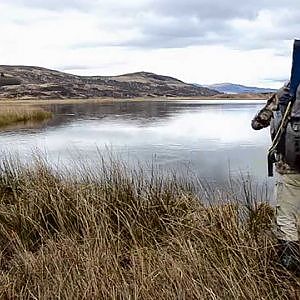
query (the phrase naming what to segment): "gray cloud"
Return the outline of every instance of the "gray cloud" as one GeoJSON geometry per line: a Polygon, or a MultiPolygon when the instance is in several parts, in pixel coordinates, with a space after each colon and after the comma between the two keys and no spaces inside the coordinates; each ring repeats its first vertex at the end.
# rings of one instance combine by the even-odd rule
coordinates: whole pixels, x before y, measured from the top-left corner
{"type": "Polygon", "coordinates": [[[267,82],[278,82],[283,83],[288,81],[288,78],[286,77],[273,77],[271,78],[265,78],[264,81],[267,82]]]}
{"type": "Polygon", "coordinates": [[[130,0],[123,1],[110,0],[1,0],[8,3],[32,8],[56,11],[74,10],[80,12],[87,12],[94,18],[99,18],[99,28],[112,33],[121,29],[133,30],[136,35],[107,41],[103,41],[100,34],[92,39],[69,45],[69,48],[94,48],[106,46],[115,46],[149,48],[180,48],[189,46],[218,44],[240,49],[250,49],[277,48],[279,55],[287,55],[286,51],[277,43],[296,38],[299,33],[300,5],[299,0],[249,0],[241,2],[240,0],[130,0]],[[270,26],[263,26],[263,12],[270,18],[270,26]],[[246,26],[239,25],[236,20],[247,22],[246,26]]]}
{"type": "Polygon", "coordinates": [[[192,0],[188,1],[170,0],[165,0],[163,1],[153,1],[153,8],[158,14],[179,17],[179,18],[184,17],[196,16],[197,18],[214,19],[230,19],[237,16],[243,18],[251,18],[255,17],[256,11],[249,2],[241,4],[240,0],[231,0],[227,1],[217,0],[192,0]]]}
{"type": "Polygon", "coordinates": [[[139,28],[141,35],[122,44],[128,46],[158,48],[171,47],[183,47],[195,45],[212,44],[219,44],[226,45],[237,48],[248,49],[275,48],[279,41],[295,39],[299,34],[300,2],[293,0],[289,0],[284,2],[276,0],[251,0],[241,3],[240,0],[229,0],[225,1],[217,0],[191,0],[187,1],[173,0],[153,0],[148,7],[148,13],[140,15],[136,20],[136,26],[139,28]],[[259,22],[263,21],[262,13],[268,13],[271,18],[270,28],[259,26],[259,22]],[[250,23],[249,28],[239,28],[239,26],[234,24],[235,20],[246,21],[250,23]]]}

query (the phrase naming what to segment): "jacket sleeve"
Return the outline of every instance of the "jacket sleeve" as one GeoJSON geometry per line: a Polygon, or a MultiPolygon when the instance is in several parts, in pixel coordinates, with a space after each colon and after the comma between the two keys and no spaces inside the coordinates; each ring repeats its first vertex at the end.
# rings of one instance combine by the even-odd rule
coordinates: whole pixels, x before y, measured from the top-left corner
{"type": "Polygon", "coordinates": [[[257,114],[254,118],[251,123],[252,128],[256,130],[260,130],[261,129],[269,126],[273,117],[273,112],[279,110],[283,113],[292,97],[290,93],[290,84],[288,81],[286,84],[268,99],[267,103],[257,114]]]}
{"type": "Polygon", "coordinates": [[[278,93],[276,93],[271,96],[268,100],[265,106],[258,112],[254,118],[251,123],[252,128],[255,130],[259,130],[261,129],[269,126],[272,118],[273,118],[273,111],[276,111],[278,108],[278,93]]]}

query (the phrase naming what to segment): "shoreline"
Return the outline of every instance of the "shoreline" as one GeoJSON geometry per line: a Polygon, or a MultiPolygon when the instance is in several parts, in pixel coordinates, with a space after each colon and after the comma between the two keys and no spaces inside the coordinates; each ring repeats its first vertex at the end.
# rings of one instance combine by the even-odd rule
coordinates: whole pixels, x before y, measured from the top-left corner
{"type": "Polygon", "coordinates": [[[209,97],[205,96],[199,97],[147,97],[125,98],[99,98],[77,99],[75,98],[61,99],[8,99],[0,98],[0,105],[11,105],[15,104],[24,105],[30,105],[65,104],[77,104],[92,103],[107,104],[119,102],[135,102],[156,101],[156,102],[160,101],[162,102],[176,100],[174,101],[187,100],[191,101],[208,100],[213,100],[211,101],[220,100],[235,100],[248,101],[267,100],[269,97],[269,95],[265,95],[263,96],[258,94],[257,97],[251,97],[249,95],[238,94],[234,95],[230,95],[214,97],[209,97]]]}

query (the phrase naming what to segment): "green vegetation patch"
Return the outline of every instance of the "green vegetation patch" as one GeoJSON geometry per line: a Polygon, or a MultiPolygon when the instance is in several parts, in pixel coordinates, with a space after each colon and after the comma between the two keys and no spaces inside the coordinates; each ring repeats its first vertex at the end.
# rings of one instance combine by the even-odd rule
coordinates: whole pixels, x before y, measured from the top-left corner
{"type": "Polygon", "coordinates": [[[17,78],[9,76],[5,76],[3,75],[1,76],[0,77],[0,88],[1,86],[12,85],[20,85],[21,83],[21,81],[17,78]]]}

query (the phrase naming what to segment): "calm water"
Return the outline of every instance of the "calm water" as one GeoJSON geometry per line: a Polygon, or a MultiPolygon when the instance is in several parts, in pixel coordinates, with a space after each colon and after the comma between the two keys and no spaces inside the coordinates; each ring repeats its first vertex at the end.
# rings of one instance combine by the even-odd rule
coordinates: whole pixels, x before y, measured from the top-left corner
{"type": "Polygon", "coordinates": [[[267,179],[266,151],[270,143],[268,129],[256,132],[251,129],[250,123],[257,110],[263,106],[263,102],[256,102],[234,101],[229,104],[224,101],[170,101],[168,102],[145,102],[104,104],[53,105],[46,107],[55,113],[55,117],[46,123],[35,126],[8,130],[0,132],[0,151],[18,153],[22,159],[30,160],[35,149],[39,149],[47,154],[49,161],[59,165],[68,165],[79,157],[92,161],[99,159],[99,153],[105,155],[111,151],[131,165],[138,163],[155,164],[164,170],[171,169],[184,172],[188,169],[202,178],[209,181],[221,182],[227,180],[229,171],[233,176],[249,173],[259,181],[267,179]]]}

